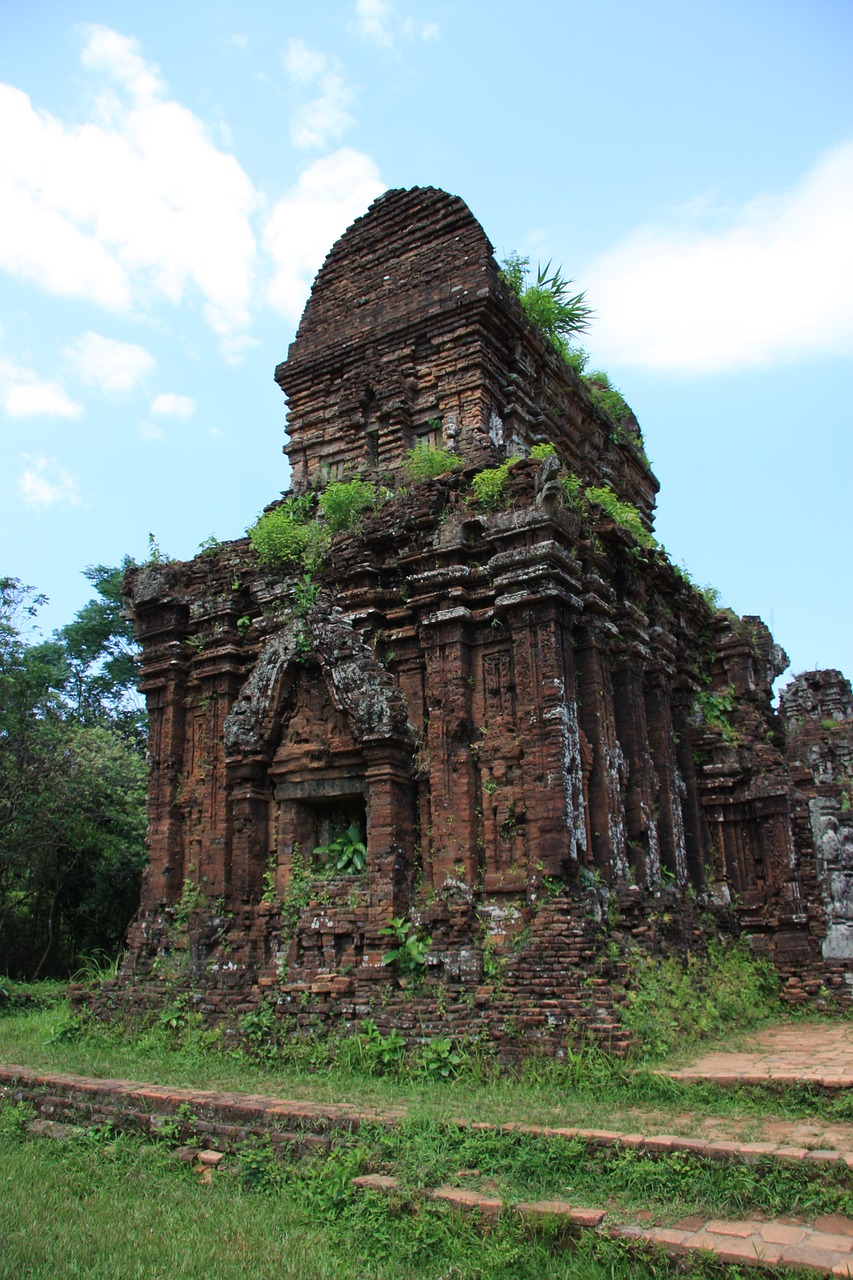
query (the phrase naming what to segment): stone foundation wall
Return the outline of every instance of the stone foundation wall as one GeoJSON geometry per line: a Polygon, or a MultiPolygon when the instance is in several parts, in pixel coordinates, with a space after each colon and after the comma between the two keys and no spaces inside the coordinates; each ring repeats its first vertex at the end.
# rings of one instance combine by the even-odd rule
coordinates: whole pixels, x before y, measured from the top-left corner
{"type": "MultiPolygon", "coordinates": [[[[631,954],[666,955],[695,953],[736,925],[729,912],[702,910],[667,889],[651,899],[630,885],[612,894],[590,883],[579,899],[561,892],[516,916],[506,912],[503,935],[485,932],[494,915],[479,909],[475,895],[453,891],[412,914],[419,931],[431,939],[427,964],[418,976],[403,976],[378,955],[368,963],[352,964],[339,949],[339,939],[367,926],[367,912],[355,913],[346,905],[356,877],[314,881],[308,904],[293,918],[277,903],[262,903],[238,913],[218,915],[208,906],[194,907],[187,919],[171,910],[137,920],[131,940],[134,963],[98,994],[98,1014],[142,1024],[161,1008],[178,1003],[232,1034],[239,1032],[241,1018],[268,1004],[274,1007],[280,1034],[335,1036],[358,1030],[368,1018],[385,1034],[395,1027],[410,1044],[440,1036],[482,1047],[505,1065],[534,1052],[560,1057],[567,1047],[594,1046],[622,1057],[633,1041],[618,1012],[630,992],[631,954]]],[[[91,1002],[87,989],[75,987],[71,997],[82,1008],[91,1002]]]]}

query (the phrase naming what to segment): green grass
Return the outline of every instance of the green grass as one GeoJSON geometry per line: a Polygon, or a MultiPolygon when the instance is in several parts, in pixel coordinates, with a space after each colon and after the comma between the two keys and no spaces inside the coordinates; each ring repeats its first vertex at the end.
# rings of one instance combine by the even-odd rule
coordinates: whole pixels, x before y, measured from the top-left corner
{"type": "Polygon", "coordinates": [[[0,1061],[48,1071],[65,1071],[105,1078],[116,1077],[187,1087],[265,1093],[283,1097],[387,1108],[404,1107],[412,1118],[438,1120],[459,1116],[497,1123],[516,1121],[554,1126],[601,1127],[636,1132],[699,1132],[704,1117],[718,1117],[740,1127],[767,1119],[821,1118],[832,1122],[853,1121],[853,1101],[845,1091],[825,1094],[805,1087],[779,1089],[761,1086],[721,1087],[710,1083],[674,1080],[609,1059],[599,1053],[580,1054],[567,1063],[531,1059],[515,1072],[500,1072],[488,1058],[473,1057],[455,1079],[430,1079],[427,1074],[370,1075],[354,1067],[353,1037],[325,1042],[314,1038],[286,1056],[255,1061],[242,1050],[216,1048],[216,1037],[191,1024],[172,1027],[164,1016],[149,1030],[136,1034],[95,1024],[78,1034],[64,1004],[26,1009],[0,1017],[0,1061]]]}
{"type": "Polygon", "coordinates": [[[0,1017],[5,1012],[27,1008],[46,1008],[52,1006],[65,1005],[67,982],[52,979],[35,982],[26,982],[14,980],[0,975],[0,1017]]]}
{"type": "MultiPolygon", "coordinates": [[[[0,1143],[0,1274],[3,1278],[114,1280],[197,1277],[213,1280],[242,1276],[326,1280],[515,1280],[522,1275],[530,1280],[649,1280],[676,1275],[675,1265],[663,1258],[632,1254],[624,1245],[585,1233],[578,1242],[567,1241],[556,1228],[532,1235],[507,1215],[486,1232],[479,1229],[476,1219],[459,1217],[440,1205],[424,1205],[405,1194],[390,1199],[352,1189],[349,1179],[370,1164],[370,1151],[364,1145],[298,1161],[278,1162],[262,1145],[228,1161],[206,1186],[190,1168],[170,1158],[165,1147],[89,1129],[65,1141],[31,1137],[7,1121],[0,1143]]],[[[719,1267],[691,1260],[691,1277],[719,1276],[719,1267]]],[[[435,1135],[418,1135],[417,1154],[435,1142],[435,1135]]],[[[468,1150],[463,1146],[443,1151],[445,1164],[468,1150]]]]}
{"type": "Polygon", "coordinates": [[[359,1143],[368,1143],[381,1169],[401,1177],[409,1188],[457,1181],[453,1174],[460,1169],[477,1169],[479,1175],[465,1185],[479,1185],[509,1200],[560,1198],[574,1203],[613,1210],[618,1221],[638,1210],[650,1208],[661,1222],[694,1213],[709,1217],[777,1216],[794,1212],[808,1219],[827,1213],[853,1214],[853,1184],[848,1170],[790,1165],[764,1158],[754,1164],[735,1164],[678,1153],[657,1158],[617,1147],[590,1148],[580,1141],[515,1132],[460,1129],[415,1121],[393,1129],[359,1130],[359,1143]]]}
{"type": "MultiPolygon", "coordinates": [[[[486,1060],[472,1059],[458,1079],[366,1075],[353,1068],[353,1056],[316,1043],[285,1061],[251,1061],[244,1051],[225,1051],[197,1024],[160,1018],[146,1031],[132,1035],[95,1026],[79,1028],[52,989],[0,1017],[0,1061],[43,1069],[373,1106],[406,1108],[406,1119],[397,1129],[363,1124],[354,1137],[341,1130],[330,1153],[279,1161],[265,1141],[250,1142],[205,1185],[162,1147],[131,1136],[84,1130],[66,1142],[34,1137],[24,1129],[22,1109],[7,1105],[0,1115],[0,1277],[127,1278],[267,1276],[354,1280],[540,1277],[625,1280],[675,1276],[674,1262],[626,1253],[625,1246],[587,1234],[571,1248],[559,1233],[532,1235],[507,1214],[487,1233],[438,1204],[423,1204],[420,1191],[443,1182],[477,1188],[509,1200],[559,1198],[608,1210],[612,1222],[628,1221],[642,1208],[663,1224],[691,1212],[705,1217],[853,1215],[853,1179],[848,1171],[781,1164],[768,1160],[740,1165],[673,1154],[656,1159],[618,1148],[590,1149],[577,1141],[526,1133],[458,1128],[451,1118],[656,1131],[688,1131],[708,1115],[759,1126],[763,1117],[851,1117],[846,1099],[799,1089],[728,1089],[661,1078],[589,1052],[562,1065],[534,1059],[516,1074],[500,1073],[486,1060]],[[350,1177],[366,1171],[395,1174],[404,1189],[391,1199],[353,1191],[350,1177]]],[[[691,1261],[690,1276],[720,1275],[719,1267],[691,1261]]]]}

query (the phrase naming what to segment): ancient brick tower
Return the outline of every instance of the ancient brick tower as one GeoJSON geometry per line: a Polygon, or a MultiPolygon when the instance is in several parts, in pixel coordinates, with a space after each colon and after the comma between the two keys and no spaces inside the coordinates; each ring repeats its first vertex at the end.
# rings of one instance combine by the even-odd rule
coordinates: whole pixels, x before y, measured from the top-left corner
{"type": "Polygon", "coordinates": [[[617,1047],[626,1042],[618,1017],[628,943],[665,948],[701,938],[697,902],[728,928],[742,926],[782,970],[790,999],[801,1000],[824,984],[845,993],[853,929],[849,776],[853,751],[850,687],[837,672],[811,673],[792,685],[779,714],[770,707],[771,683],[786,661],[760,620],[714,611],[649,539],[656,491],[633,415],[613,421],[584,382],[529,324],[499,272],[483,230],[460,199],[432,189],[387,192],[336,243],[318,276],[295,340],[275,377],[288,397],[292,496],[306,495],[306,511],[326,486],[358,477],[376,484],[376,503],[358,526],[333,537],[321,568],[306,579],[304,566],[263,567],[245,537],[183,563],[151,564],[131,573],[128,588],[143,652],[143,684],[151,717],[150,864],[115,1000],[151,1000],[177,981],[210,1017],[227,1017],[266,998],[304,1027],[372,1015],[410,1030],[485,1031],[505,1046],[557,1049],[582,1029],[617,1047]],[[413,995],[396,965],[383,964],[392,917],[428,942],[424,979],[413,995]],[[337,874],[313,852],[354,826],[366,844],[366,871],[337,874]],[[456,455],[456,469],[418,484],[407,474],[407,454],[421,441],[456,455]],[[478,502],[472,478],[509,460],[501,502],[478,502]]]}

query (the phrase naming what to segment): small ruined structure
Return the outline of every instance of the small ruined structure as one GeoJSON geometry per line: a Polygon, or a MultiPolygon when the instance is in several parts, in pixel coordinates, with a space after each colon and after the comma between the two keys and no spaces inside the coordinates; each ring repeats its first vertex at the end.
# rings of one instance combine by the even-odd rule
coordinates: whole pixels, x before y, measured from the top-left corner
{"type": "Polygon", "coordinates": [[[290,501],[314,527],[324,523],[320,494],[357,476],[375,486],[373,505],[354,527],[333,535],[320,565],[262,563],[246,538],[206,550],[189,563],[151,563],[130,573],[127,588],[142,648],[142,682],[150,717],[149,867],[123,970],[107,1001],[146,1003],[183,988],[209,1018],[229,1020],[267,1000],[293,1028],[355,1023],[367,1016],[413,1035],[479,1033],[497,1042],[504,1056],[537,1047],[553,1053],[581,1034],[620,1050],[629,1038],[619,1019],[630,946],[658,951],[698,946],[713,931],[741,929],[780,968],[789,1000],[848,993],[853,942],[853,706],[849,684],[835,671],[800,675],[773,710],[770,686],[788,662],[760,619],[714,610],[650,538],[657,486],[630,410],[614,418],[600,397],[527,321],[480,226],[462,200],[431,188],[386,192],[336,243],[317,278],[294,343],[275,377],[289,400],[290,501]],[[444,449],[459,465],[429,480],[412,479],[411,450],[444,449]],[[489,494],[473,480],[483,471],[502,467],[489,494]]]}

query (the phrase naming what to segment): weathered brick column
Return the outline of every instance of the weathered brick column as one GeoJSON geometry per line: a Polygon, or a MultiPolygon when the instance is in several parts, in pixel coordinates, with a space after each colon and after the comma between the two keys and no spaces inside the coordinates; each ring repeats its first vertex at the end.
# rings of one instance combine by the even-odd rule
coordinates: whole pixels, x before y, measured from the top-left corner
{"type": "Polygon", "coordinates": [[[608,883],[627,876],[626,833],[621,793],[624,759],[615,728],[615,715],[609,663],[609,636],[599,628],[584,625],[579,628],[574,651],[577,677],[578,711],[581,726],[588,742],[592,757],[589,784],[590,825],[595,866],[608,883]]]}
{"type": "Polygon", "coordinates": [[[430,878],[436,889],[449,879],[459,878],[459,867],[466,883],[475,883],[479,877],[477,836],[475,771],[470,747],[472,738],[470,612],[461,606],[432,614],[423,619],[420,626],[421,642],[425,651],[426,683],[425,693],[429,719],[427,737],[430,759],[430,878]]]}

